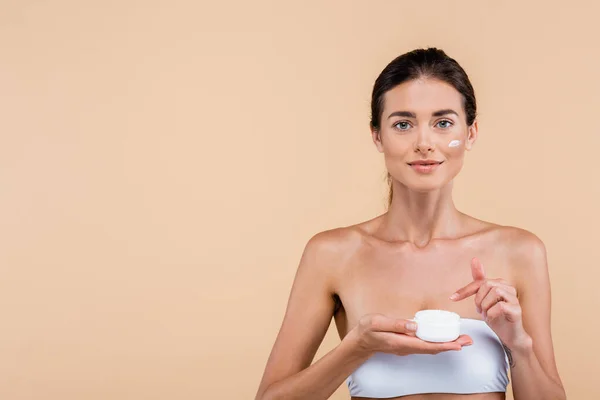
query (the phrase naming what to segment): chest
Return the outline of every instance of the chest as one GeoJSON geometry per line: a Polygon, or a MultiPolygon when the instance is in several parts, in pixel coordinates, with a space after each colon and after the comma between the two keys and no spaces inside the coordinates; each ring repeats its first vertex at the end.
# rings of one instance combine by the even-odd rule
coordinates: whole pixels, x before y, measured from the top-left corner
{"type": "Polygon", "coordinates": [[[459,302],[448,300],[451,294],[473,281],[471,267],[471,258],[476,257],[482,261],[487,278],[502,278],[511,281],[511,270],[504,253],[494,248],[483,247],[469,248],[455,244],[437,246],[423,251],[415,251],[404,248],[394,249],[368,248],[361,252],[348,264],[339,280],[339,295],[344,307],[348,327],[353,327],[364,314],[378,313],[395,318],[412,318],[416,311],[427,309],[443,309],[456,312],[464,318],[479,318],[474,305],[474,296],[459,302]]]}

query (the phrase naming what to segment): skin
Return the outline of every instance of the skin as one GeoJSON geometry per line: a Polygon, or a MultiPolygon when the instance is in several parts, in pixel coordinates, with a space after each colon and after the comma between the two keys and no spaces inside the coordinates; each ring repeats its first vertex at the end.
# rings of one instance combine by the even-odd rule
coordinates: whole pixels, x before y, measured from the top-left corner
{"type": "MultiPolygon", "coordinates": [[[[466,151],[471,150],[478,136],[477,121],[468,127],[461,95],[450,85],[435,79],[423,78],[403,83],[386,93],[380,129],[371,131],[375,147],[383,156],[392,180],[394,196],[388,211],[374,219],[350,226],[317,233],[306,245],[294,282],[283,322],[265,369],[256,399],[327,399],[347,377],[376,350],[398,354],[458,351],[473,340],[464,334],[454,342],[443,344],[426,343],[415,337],[405,321],[421,309],[443,309],[456,312],[464,318],[483,319],[500,338],[510,356],[512,385],[515,400],[566,399],[556,366],[550,329],[550,288],[544,244],[534,234],[519,228],[502,226],[474,218],[457,210],[452,199],[452,182],[462,168],[466,151]],[[333,317],[342,343],[311,366],[314,356],[333,317]],[[420,159],[444,161],[433,173],[417,173],[408,163],[420,159]],[[447,147],[451,140],[461,140],[459,147],[447,147]],[[453,110],[441,114],[439,110],[453,110]]],[[[409,400],[499,400],[505,398],[504,393],[483,393],[474,395],[426,394],[400,397],[409,400]]]]}

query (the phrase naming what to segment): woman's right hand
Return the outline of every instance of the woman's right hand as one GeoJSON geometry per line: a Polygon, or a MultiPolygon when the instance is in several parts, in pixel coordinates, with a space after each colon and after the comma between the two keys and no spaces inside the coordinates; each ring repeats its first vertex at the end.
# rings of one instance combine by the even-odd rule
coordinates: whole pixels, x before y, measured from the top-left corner
{"type": "Polygon", "coordinates": [[[371,354],[377,352],[389,353],[403,356],[411,354],[437,354],[441,352],[454,350],[455,351],[461,350],[463,346],[471,345],[473,341],[468,335],[462,335],[454,341],[442,343],[434,343],[423,341],[415,336],[416,328],[416,322],[410,320],[390,318],[380,314],[369,314],[362,317],[356,326],[348,334],[350,340],[355,340],[359,351],[371,354]]]}

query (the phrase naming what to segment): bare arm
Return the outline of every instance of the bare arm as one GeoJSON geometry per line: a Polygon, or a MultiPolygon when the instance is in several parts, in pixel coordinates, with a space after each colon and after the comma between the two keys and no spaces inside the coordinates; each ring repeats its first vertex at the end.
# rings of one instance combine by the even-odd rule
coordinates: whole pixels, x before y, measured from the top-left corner
{"type": "Polygon", "coordinates": [[[527,233],[519,247],[516,263],[518,269],[519,285],[518,290],[522,313],[523,327],[531,338],[530,342],[524,346],[506,350],[511,359],[511,371],[513,390],[515,400],[563,400],[567,398],[560,379],[555,361],[551,333],[551,294],[545,246],[536,236],[527,233]]]}
{"type": "Polygon", "coordinates": [[[492,279],[487,278],[480,261],[474,257],[471,264],[474,281],[457,291],[449,298],[457,302],[475,294],[475,305],[478,312],[482,312],[486,322],[494,331],[502,342],[509,360],[513,385],[514,400],[566,400],[566,395],[559,376],[555,362],[550,327],[550,287],[545,248],[542,242],[532,233],[519,229],[512,229],[514,234],[507,244],[510,266],[514,268],[516,280],[516,288],[506,281],[498,278],[492,279]]]}
{"type": "Polygon", "coordinates": [[[350,339],[344,341],[315,364],[310,365],[331,321],[334,308],[333,269],[336,265],[337,248],[333,237],[334,233],[330,231],[317,234],[308,242],[301,258],[292,288],[283,322],[267,363],[256,398],[261,400],[272,399],[327,399],[353,371],[369,357],[366,353],[358,354],[350,339]]]}

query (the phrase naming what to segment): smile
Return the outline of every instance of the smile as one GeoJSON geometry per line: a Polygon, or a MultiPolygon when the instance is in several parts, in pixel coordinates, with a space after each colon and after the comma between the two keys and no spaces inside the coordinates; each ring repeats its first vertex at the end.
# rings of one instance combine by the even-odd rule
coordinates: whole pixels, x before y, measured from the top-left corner
{"type": "Polygon", "coordinates": [[[408,164],[415,172],[422,173],[430,173],[436,170],[438,166],[440,166],[444,161],[426,160],[418,160],[420,161],[410,162],[408,164]]]}

